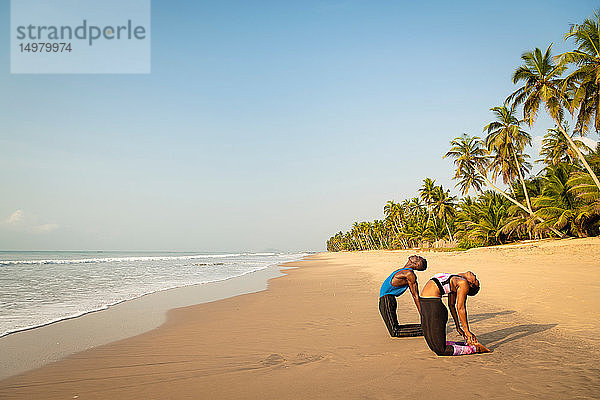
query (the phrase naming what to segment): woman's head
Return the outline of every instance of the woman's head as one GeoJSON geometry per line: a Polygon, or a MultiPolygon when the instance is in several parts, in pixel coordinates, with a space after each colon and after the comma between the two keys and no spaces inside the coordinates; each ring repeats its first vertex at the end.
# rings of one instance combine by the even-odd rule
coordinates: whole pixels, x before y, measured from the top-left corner
{"type": "Polygon", "coordinates": [[[471,271],[467,271],[464,275],[467,280],[469,284],[469,290],[467,294],[469,296],[473,296],[477,294],[479,292],[480,288],[480,283],[475,274],[471,271]]]}

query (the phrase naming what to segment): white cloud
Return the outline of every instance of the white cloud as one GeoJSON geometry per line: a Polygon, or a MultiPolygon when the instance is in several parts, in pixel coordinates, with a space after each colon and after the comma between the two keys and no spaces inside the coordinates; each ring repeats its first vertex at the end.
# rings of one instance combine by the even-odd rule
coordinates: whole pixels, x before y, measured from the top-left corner
{"type": "Polygon", "coordinates": [[[31,228],[32,232],[35,233],[39,234],[51,232],[59,228],[59,224],[41,224],[43,225],[38,225],[31,228]]]}
{"type": "Polygon", "coordinates": [[[21,209],[17,209],[6,219],[4,221],[0,220],[0,227],[3,226],[11,231],[24,232],[36,234],[45,234],[57,230],[60,226],[54,223],[40,223],[37,216],[31,213],[26,213],[21,209]]]}
{"type": "Polygon", "coordinates": [[[22,210],[18,209],[11,214],[5,222],[6,224],[11,225],[15,225],[20,222],[23,218],[24,214],[22,210]]]}
{"type": "Polygon", "coordinates": [[[543,136],[533,136],[532,139],[532,147],[534,154],[532,158],[536,160],[539,155],[542,148],[542,146],[543,136]]]}
{"type": "Polygon", "coordinates": [[[596,148],[597,142],[594,140],[590,138],[586,137],[578,137],[576,138],[582,141],[582,142],[593,150],[596,148]]]}
{"type": "MultiPolygon", "coordinates": [[[[544,136],[532,136],[532,144],[531,146],[536,158],[538,156],[542,148],[542,143],[544,136]]],[[[593,150],[596,148],[597,143],[598,142],[588,137],[584,137],[576,136],[573,138],[576,140],[581,140],[582,142],[593,150]]]]}

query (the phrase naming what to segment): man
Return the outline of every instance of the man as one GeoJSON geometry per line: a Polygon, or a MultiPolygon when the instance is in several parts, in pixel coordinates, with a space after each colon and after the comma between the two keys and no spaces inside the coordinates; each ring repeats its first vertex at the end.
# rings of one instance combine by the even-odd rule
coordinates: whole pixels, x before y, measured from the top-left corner
{"type": "Polygon", "coordinates": [[[413,270],[424,271],[427,267],[427,261],[422,257],[414,255],[409,257],[408,261],[403,268],[395,271],[384,281],[380,290],[379,299],[379,310],[389,332],[392,337],[403,337],[422,336],[423,332],[420,324],[399,325],[396,312],[397,306],[396,298],[405,292],[407,288],[410,290],[416,307],[420,315],[421,309],[418,288],[417,278],[413,270]]]}

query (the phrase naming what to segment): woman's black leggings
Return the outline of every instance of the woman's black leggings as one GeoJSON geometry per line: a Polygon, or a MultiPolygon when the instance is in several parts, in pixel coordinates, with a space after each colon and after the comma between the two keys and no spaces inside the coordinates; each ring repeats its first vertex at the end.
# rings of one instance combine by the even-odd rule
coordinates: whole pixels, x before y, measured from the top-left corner
{"type": "Polygon", "coordinates": [[[421,336],[424,334],[420,324],[413,324],[399,325],[398,323],[396,311],[397,307],[397,302],[395,296],[387,294],[379,298],[379,310],[382,317],[389,332],[392,337],[408,337],[421,336]]]}
{"type": "Polygon", "coordinates": [[[424,334],[425,339],[430,349],[435,352],[438,356],[447,356],[469,354],[473,354],[476,350],[474,346],[468,346],[461,342],[446,342],[446,327],[448,320],[448,311],[442,302],[441,298],[424,298],[420,297],[421,313],[421,324],[424,334]]]}

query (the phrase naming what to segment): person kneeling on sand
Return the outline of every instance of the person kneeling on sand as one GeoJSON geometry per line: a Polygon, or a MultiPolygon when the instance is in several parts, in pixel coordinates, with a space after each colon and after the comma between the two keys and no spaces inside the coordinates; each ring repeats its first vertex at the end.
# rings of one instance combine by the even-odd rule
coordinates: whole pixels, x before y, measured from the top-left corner
{"type": "Polygon", "coordinates": [[[421,309],[418,292],[418,283],[414,270],[419,271],[424,271],[427,267],[427,261],[422,257],[414,255],[409,257],[408,261],[404,267],[393,272],[383,283],[380,290],[379,299],[379,309],[382,317],[389,332],[392,337],[405,337],[422,336],[423,334],[420,324],[399,325],[396,312],[397,306],[396,297],[404,293],[408,287],[411,293],[419,313],[421,309]]]}
{"type": "Polygon", "coordinates": [[[421,323],[425,339],[430,349],[440,356],[448,356],[491,352],[487,348],[478,342],[476,336],[470,331],[467,318],[466,303],[467,296],[474,296],[480,291],[480,283],[473,272],[468,271],[464,273],[454,274],[440,273],[433,276],[422,289],[420,300],[421,308],[421,323]],[[446,326],[448,319],[448,312],[441,299],[443,295],[448,295],[448,306],[455,323],[457,332],[464,337],[466,342],[460,342],[446,341],[446,326]]]}

